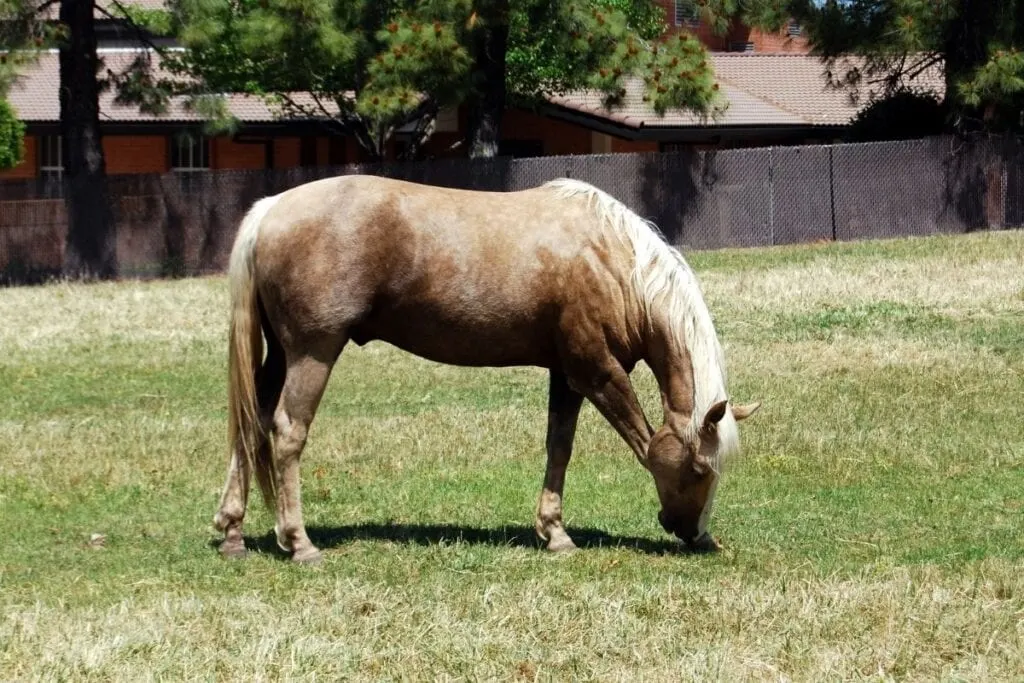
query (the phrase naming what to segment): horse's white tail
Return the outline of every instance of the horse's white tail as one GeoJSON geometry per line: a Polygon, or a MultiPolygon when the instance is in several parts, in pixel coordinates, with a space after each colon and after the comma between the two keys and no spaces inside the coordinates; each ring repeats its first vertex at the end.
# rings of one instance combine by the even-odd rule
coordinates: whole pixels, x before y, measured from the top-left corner
{"type": "Polygon", "coordinates": [[[242,221],[230,257],[228,275],[231,304],[229,339],[229,371],[228,420],[229,448],[238,448],[256,477],[268,507],[275,509],[276,492],[269,457],[261,457],[260,444],[265,437],[258,404],[256,376],[263,359],[263,342],[259,304],[254,274],[254,251],[262,220],[278,198],[274,196],[261,199],[252,206],[242,221]]]}

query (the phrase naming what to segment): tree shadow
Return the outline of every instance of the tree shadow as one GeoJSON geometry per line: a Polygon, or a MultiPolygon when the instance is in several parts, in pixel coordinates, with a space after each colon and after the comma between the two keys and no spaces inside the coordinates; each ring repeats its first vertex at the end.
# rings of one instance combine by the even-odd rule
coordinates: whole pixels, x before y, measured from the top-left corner
{"type": "MultiPolygon", "coordinates": [[[[364,523],[355,525],[307,527],[307,532],[314,544],[324,550],[346,545],[358,541],[378,541],[425,546],[443,543],[458,543],[527,548],[542,550],[544,545],[537,537],[533,527],[521,526],[505,526],[490,528],[443,524],[396,524],[364,523]]],[[[696,555],[704,552],[690,549],[676,541],[617,535],[593,528],[570,528],[569,532],[577,546],[582,549],[613,548],[629,549],[646,555],[696,555]]],[[[251,550],[287,557],[277,546],[273,531],[258,537],[246,535],[245,544],[251,550]]],[[[209,543],[213,547],[218,546],[221,539],[214,539],[209,543]]]]}
{"type": "Polygon", "coordinates": [[[718,180],[715,170],[715,151],[701,152],[690,150],[681,150],[676,152],[647,154],[640,156],[639,182],[641,182],[638,212],[643,216],[651,218],[669,244],[680,246],[692,239],[696,226],[691,224],[696,220],[702,198],[713,189],[718,180]]]}
{"type": "Polygon", "coordinates": [[[944,156],[938,166],[944,171],[944,200],[943,213],[952,213],[953,227],[959,232],[975,232],[979,230],[1000,229],[1021,224],[1019,199],[1021,195],[1023,159],[1021,140],[1011,134],[999,137],[936,138],[941,145],[940,152],[944,156]]]}

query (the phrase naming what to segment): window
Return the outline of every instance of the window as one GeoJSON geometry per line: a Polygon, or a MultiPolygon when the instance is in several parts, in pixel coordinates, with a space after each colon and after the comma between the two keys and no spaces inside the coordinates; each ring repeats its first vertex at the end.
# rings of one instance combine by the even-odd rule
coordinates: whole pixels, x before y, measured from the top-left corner
{"type": "Polygon", "coordinates": [[[788,22],[787,29],[787,35],[790,37],[799,37],[802,33],[802,29],[801,24],[797,21],[792,19],[788,22]]]}
{"type": "Polygon", "coordinates": [[[196,174],[209,169],[209,150],[208,141],[205,137],[200,135],[182,134],[172,139],[170,154],[172,172],[178,175],[179,187],[182,192],[189,193],[201,192],[204,186],[205,176],[196,174]]]}
{"type": "Polygon", "coordinates": [[[700,24],[700,12],[695,0],[674,0],[674,22],[675,26],[685,26],[693,28],[700,24]]]}
{"type": "Polygon", "coordinates": [[[41,186],[41,192],[44,197],[58,198],[63,196],[63,183],[64,167],[62,153],[62,140],[60,135],[47,135],[39,137],[39,175],[41,186]]]}
{"type": "Polygon", "coordinates": [[[209,170],[208,140],[203,136],[197,136],[186,134],[173,139],[171,147],[171,167],[173,171],[186,173],[209,170]]]}

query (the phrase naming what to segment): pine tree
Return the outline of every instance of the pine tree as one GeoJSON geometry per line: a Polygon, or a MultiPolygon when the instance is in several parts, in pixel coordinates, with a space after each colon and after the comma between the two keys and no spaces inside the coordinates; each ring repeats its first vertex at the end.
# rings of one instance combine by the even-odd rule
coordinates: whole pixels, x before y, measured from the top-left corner
{"type": "MultiPolygon", "coordinates": [[[[230,3],[207,0],[177,0],[171,4],[175,31],[186,52],[165,57],[164,65],[178,77],[172,90],[212,101],[217,93],[243,93],[268,98],[287,116],[320,119],[333,132],[352,136],[375,158],[383,157],[386,144],[396,129],[410,123],[420,125],[414,139],[421,142],[440,108],[461,100],[471,60],[466,45],[466,21],[472,10],[469,0],[436,0],[415,3],[392,0],[238,0],[230,3]]],[[[222,116],[213,122],[222,126],[234,123],[222,116]]]]}
{"type": "MultiPolygon", "coordinates": [[[[95,3],[90,0],[52,0],[44,2],[29,0],[0,0],[0,48],[5,52],[0,58],[0,86],[9,85],[17,76],[21,67],[35,59],[38,51],[56,45],[59,49],[60,79],[60,129],[65,170],[68,229],[64,269],[65,274],[75,277],[113,277],[116,273],[115,230],[107,185],[104,154],[101,144],[98,97],[101,87],[95,30],[95,3]],[[56,20],[53,14],[54,6],[58,8],[56,20]]],[[[5,139],[17,139],[20,148],[20,130],[9,136],[5,130],[5,139]]]]}
{"type": "Polygon", "coordinates": [[[68,208],[68,227],[65,262],[65,274],[75,276],[109,278],[117,275],[116,232],[110,200],[99,122],[99,91],[97,46],[92,2],[62,0],[58,19],[64,34],[59,42],[60,86],[60,127],[66,178],[66,201],[68,208]]]}
{"type": "Polygon", "coordinates": [[[325,118],[339,132],[352,135],[376,157],[382,157],[387,140],[399,126],[417,124],[410,153],[429,135],[433,118],[441,107],[467,102],[470,110],[470,148],[475,156],[495,153],[497,133],[508,96],[525,102],[573,87],[591,87],[604,93],[609,107],[620,103],[626,77],[643,78],[648,99],[659,112],[678,106],[711,115],[719,102],[706,52],[694,37],[682,34],[666,42],[655,39],[663,27],[655,18],[660,11],[651,0],[386,0],[237,0],[227,3],[204,0],[177,0],[173,6],[180,40],[190,49],[170,64],[178,74],[199,80],[192,93],[243,92],[275,98],[287,113],[325,118]]]}
{"type": "MultiPolygon", "coordinates": [[[[780,17],[791,16],[802,22],[816,53],[824,59],[834,84],[856,89],[868,83],[890,96],[915,89],[917,77],[933,66],[942,65],[945,75],[944,107],[947,127],[954,130],[1021,128],[1024,99],[1024,0],[747,0],[741,9],[753,23],[778,27],[780,17]],[[855,64],[845,59],[850,54],[860,58],[855,64]]],[[[728,0],[708,0],[708,4],[724,4],[728,0]]]]}

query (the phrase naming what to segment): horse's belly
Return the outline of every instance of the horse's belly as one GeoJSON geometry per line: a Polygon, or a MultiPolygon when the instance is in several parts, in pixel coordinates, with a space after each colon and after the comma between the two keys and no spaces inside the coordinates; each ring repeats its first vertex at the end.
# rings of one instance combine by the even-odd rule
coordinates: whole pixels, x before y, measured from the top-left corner
{"type": "Polygon", "coordinates": [[[453,365],[497,367],[527,365],[551,367],[555,356],[553,335],[545,321],[535,318],[518,318],[506,312],[492,315],[453,318],[445,315],[433,314],[429,311],[404,309],[371,316],[351,331],[351,339],[360,345],[372,340],[384,341],[404,350],[432,361],[453,365]]]}

